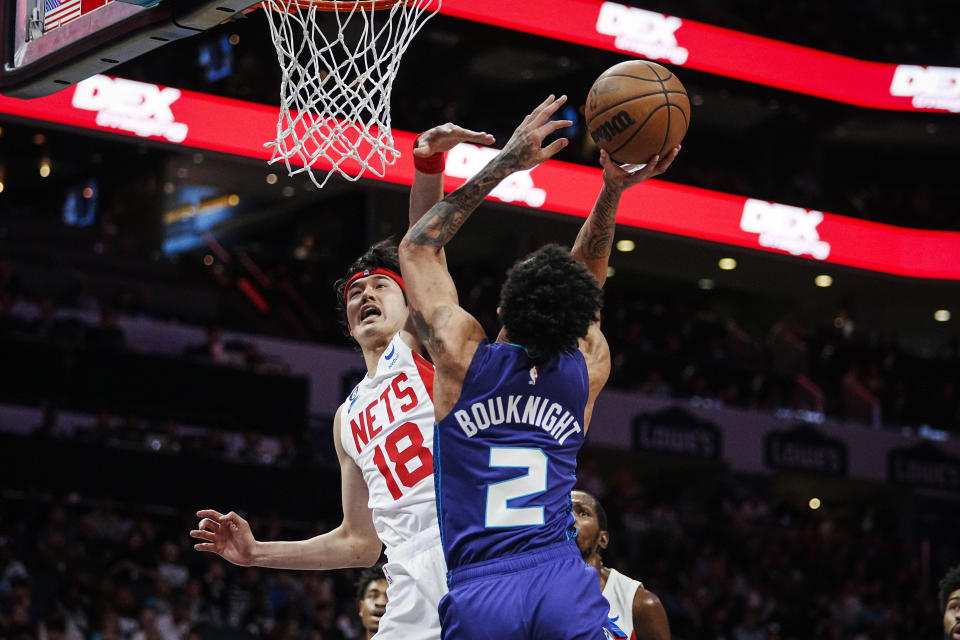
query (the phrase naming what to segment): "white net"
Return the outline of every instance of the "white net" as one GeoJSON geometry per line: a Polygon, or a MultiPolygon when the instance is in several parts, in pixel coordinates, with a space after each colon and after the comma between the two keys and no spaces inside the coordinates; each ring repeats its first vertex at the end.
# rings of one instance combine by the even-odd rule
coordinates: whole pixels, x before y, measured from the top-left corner
{"type": "Polygon", "coordinates": [[[281,69],[281,105],[276,140],[265,145],[272,148],[271,163],[283,162],[290,175],[306,172],[313,183],[321,189],[335,172],[354,182],[367,172],[381,178],[401,154],[395,149],[391,126],[390,105],[391,91],[403,54],[424,23],[439,10],[441,0],[401,0],[388,9],[370,10],[371,3],[358,0],[340,2],[338,11],[321,11],[315,5],[300,9],[297,0],[266,0],[262,6],[267,10],[272,38],[276,48],[281,69]]]}

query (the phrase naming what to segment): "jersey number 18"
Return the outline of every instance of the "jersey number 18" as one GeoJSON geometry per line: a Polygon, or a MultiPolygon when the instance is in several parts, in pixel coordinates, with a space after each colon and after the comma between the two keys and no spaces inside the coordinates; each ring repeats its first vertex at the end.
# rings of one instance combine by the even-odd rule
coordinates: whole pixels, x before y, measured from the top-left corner
{"type": "Polygon", "coordinates": [[[408,488],[414,487],[417,483],[433,474],[433,459],[431,453],[424,445],[422,433],[414,422],[405,422],[394,429],[386,438],[383,448],[377,445],[373,458],[374,463],[384,478],[391,495],[396,501],[403,496],[403,492],[397,482],[408,488]],[[407,465],[416,458],[420,464],[412,470],[407,465]],[[403,438],[409,438],[409,442],[400,448],[403,438]],[[388,467],[387,458],[393,463],[393,471],[388,467]]]}

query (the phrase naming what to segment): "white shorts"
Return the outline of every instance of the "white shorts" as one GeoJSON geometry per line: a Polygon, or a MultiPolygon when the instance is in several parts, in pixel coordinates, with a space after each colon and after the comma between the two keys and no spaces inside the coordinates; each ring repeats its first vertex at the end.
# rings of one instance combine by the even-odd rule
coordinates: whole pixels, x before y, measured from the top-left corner
{"type": "Polygon", "coordinates": [[[440,599],[447,593],[446,566],[441,542],[437,529],[419,534],[401,547],[387,550],[388,561],[384,566],[384,573],[388,581],[387,595],[388,601],[385,613],[381,619],[375,640],[440,640],[441,635],[438,608],[440,599]]]}

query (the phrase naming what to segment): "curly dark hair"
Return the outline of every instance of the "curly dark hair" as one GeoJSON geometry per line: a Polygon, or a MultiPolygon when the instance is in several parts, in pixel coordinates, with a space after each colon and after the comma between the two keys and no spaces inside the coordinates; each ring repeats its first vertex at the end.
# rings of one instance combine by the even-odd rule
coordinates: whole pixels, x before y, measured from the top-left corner
{"type": "Polygon", "coordinates": [[[370,583],[379,580],[386,580],[383,570],[384,562],[379,562],[368,568],[362,570],[355,584],[356,592],[356,599],[358,602],[363,600],[365,592],[370,583]]]}
{"type": "Polygon", "coordinates": [[[949,595],[960,588],[960,564],[950,569],[945,575],[939,583],[940,611],[945,612],[949,595]]]}
{"type": "MultiPolygon", "coordinates": [[[[389,238],[374,244],[362,255],[353,262],[347,269],[345,275],[334,283],[337,300],[338,319],[342,330],[346,336],[351,338],[346,318],[346,310],[345,287],[347,282],[352,275],[362,270],[367,269],[385,268],[400,274],[400,266],[398,252],[398,244],[394,238],[389,238]]],[[[406,295],[404,291],[404,299],[406,302],[406,295]]]]}
{"type": "Polygon", "coordinates": [[[533,359],[546,359],[563,352],[571,352],[577,348],[579,339],[586,336],[590,325],[598,319],[602,304],[602,292],[597,281],[584,265],[573,258],[568,249],[556,244],[549,244],[517,262],[508,272],[500,296],[500,319],[510,340],[524,347],[533,359]]]}

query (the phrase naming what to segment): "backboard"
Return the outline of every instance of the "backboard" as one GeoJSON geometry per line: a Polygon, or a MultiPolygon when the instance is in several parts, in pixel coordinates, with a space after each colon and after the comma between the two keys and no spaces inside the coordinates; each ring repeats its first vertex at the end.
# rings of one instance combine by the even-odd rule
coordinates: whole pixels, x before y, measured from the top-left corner
{"type": "Polygon", "coordinates": [[[253,0],[1,0],[0,5],[0,94],[24,99],[47,95],[176,40],[195,35],[241,15],[243,11],[258,3],[253,0]]]}

